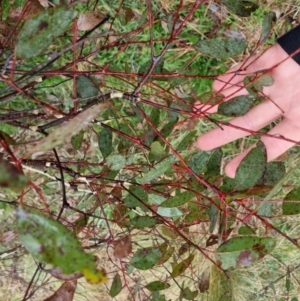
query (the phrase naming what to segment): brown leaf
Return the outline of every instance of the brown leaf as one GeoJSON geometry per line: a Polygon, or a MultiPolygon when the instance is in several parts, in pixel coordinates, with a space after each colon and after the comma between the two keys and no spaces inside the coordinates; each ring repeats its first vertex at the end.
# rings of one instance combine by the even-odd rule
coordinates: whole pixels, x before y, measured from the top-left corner
{"type": "Polygon", "coordinates": [[[73,281],[68,281],[62,284],[58,290],[51,296],[43,300],[46,301],[72,301],[73,299],[77,284],[77,280],[71,280],[73,281]]]}
{"type": "Polygon", "coordinates": [[[100,12],[88,12],[90,13],[82,14],[80,15],[78,19],[77,24],[78,30],[87,31],[92,29],[104,19],[105,15],[100,12]]]}
{"type": "MultiPolygon", "coordinates": [[[[30,19],[39,13],[44,10],[44,8],[38,0],[33,0],[23,16],[23,20],[27,20],[30,19]]],[[[9,12],[8,19],[11,22],[15,22],[20,18],[23,8],[21,7],[17,7],[19,8],[11,8],[9,12]]]]}
{"type": "Polygon", "coordinates": [[[121,259],[126,257],[132,252],[132,248],[131,235],[128,235],[114,242],[115,247],[114,252],[113,254],[115,258],[121,259]]]}
{"type": "Polygon", "coordinates": [[[6,244],[14,240],[17,236],[16,232],[14,231],[8,231],[6,232],[5,232],[1,234],[0,235],[0,243],[2,244],[6,244]]]}
{"type": "Polygon", "coordinates": [[[11,38],[8,42],[5,41],[10,33],[11,27],[5,23],[4,22],[0,22],[0,49],[2,49],[5,42],[6,44],[7,42],[7,46],[7,47],[12,48],[15,42],[15,36],[11,38]]]}
{"type": "Polygon", "coordinates": [[[208,291],[209,287],[210,275],[210,271],[208,270],[206,271],[201,275],[199,283],[199,289],[201,293],[205,293],[204,292],[208,291]]]}
{"type": "Polygon", "coordinates": [[[35,153],[39,151],[44,151],[49,150],[66,143],[70,141],[72,136],[73,136],[79,132],[84,128],[89,125],[90,122],[94,119],[105,109],[109,106],[109,102],[106,102],[99,104],[88,109],[80,113],[69,121],[66,122],[51,132],[51,133],[36,144],[30,149],[28,150],[27,155],[35,153]]]}

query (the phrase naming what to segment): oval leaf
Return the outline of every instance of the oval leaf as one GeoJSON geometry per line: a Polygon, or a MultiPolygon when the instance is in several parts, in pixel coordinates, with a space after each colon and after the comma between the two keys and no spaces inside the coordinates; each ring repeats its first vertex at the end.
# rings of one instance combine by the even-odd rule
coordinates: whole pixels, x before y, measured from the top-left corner
{"type": "Polygon", "coordinates": [[[286,215],[292,215],[299,214],[300,212],[300,188],[296,188],[291,191],[285,196],[284,201],[282,205],[283,214],[286,215]]]}
{"type": "Polygon", "coordinates": [[[172,274],[171,272],[171,277],[176,277],[182,274],[188,267],[192,262],[194,259],[195,255],[193,254],[187,258],[182,261],[174,266],[173,269],[172,274]]]}
{"type": "Polygon", "coordinates": [[[263,143],[259,141],[256,147],[250,150],[246,157],[243,159],[238,168],[236,174],[234,181],[234,185],[236,190],[244,190],[254,186],[258,182],[262,176],[266,166],[267,162],[266,151],[265,147],[263,143]]]}
{"type": "Polygon", "coordinates": [[[166,289],[170,287],[170,284],[159,281],[154,281],[146,285],[146,288],[151,291],[158,291],[166,289]]]}
{"type": "Polygon", "coordinates": [[[111,130],[107,128],[103,128],[103,129],[100,133],[98,139],[98,145],[101,152],[104,158],[106,158],[110,155],[113,150],[112,137],[112,132],[111,130]]]}
{"type": "Polygon", "coordinates": [[[146,270],[151,268],[161,259],[162,255],[158,248],[143,248],[145,249],[140,249],[135,253],[130,262],[131,265],[138,269],[142,270],[146,270]]]}
{"type": "Polygon", "coordinates": [[[17,220],[17,230],[19,235],[19,239],[27,250],[37,261],[49,263],[56,267],[60,268],[64,274],[70,274],[81,271],[86,279],[92,283],[100,283],[106,281],[106,276],[104,271],[97,270],[95,262],[95,257],[91,254],[85,253],[82,248],[80,243],[71,231],[60,223],[43,214],[36,210],[30,209],[25,210],[21,207],[19,207],[16,212],[17,220]]]}
{"type": "Polygon", "coordinates": [[[260,7],[255,3],[253,1],[243,0],[221,0],[222,3],[235,14],[241,17],[246,17],[250,16],[252,12],[253,12],[260,7]]]}
{"type": "Polygon", "coordinates": [[[24,175],[22,171],[21,171],[14,165],[6,160],[0,158],[0,187],[5,187],[10,189],[16,192],[19,192],[29,184],[29,179],[24,175]]]}
{"type": "Polygon", "coordinates": [[[120,275],[117,273],[114,278],[110,288],[110,296],[113,297],[117,296],[121,291],[122,289],[122,283],[120,275]]]}
{"type": "Polygon", "coordinates": [[[269,162],[268,164],[267,162],[266,168],[261,179],[260,180],[257,184],[259,185],[274,186],[285,174],[286,173],[285,166],[284,162],[269,162]]]}
{"type": "Polygon", "coordinates": [[[216,148],[212,153],[207,163],[206,168],[205,176],[215,176],[220,175],[220,171],[221,167],[222,159],[223,154],[221,148],[216,148]]]}
{"type": "Polygon", "coordinates": [[[71,142],[72,146],[75,150],[79,150],[80,149],[83,142],[84,132],[85,131],[80,131],[79,133],[73,136],[72,135],[71,142]]]}
{"type": "Polygon", "coordinates": [[[180,206],[186,203],[194,197],[194,193],[189,191],[184,191],[186,192],[178,193],[173,197],[172,197],[160,204],[160,207],[171,208],[180,206]]]}
{"type": "Polygon", "coordinates": [[[139,228],[152,227],[156,225],[158,221],[156,218],[148,216],[137,216],[131,220],[131,224],[137,228],[139,228]]]}
{"type": "Polygon", "coordinates": [[[247,266],[269,254],[274,247],[276,243],[275,239],[270,237],[266,237],[262,238],[253,236],[245,236],[241,237],[234,237],[224,242],[217,250],[217,258],[221,263],[221,267],[226,270],[230,268],[234,268],[238,266],[247,266]]]}
{"type": "Polygon", "coordinates": [[[210,157],[209,153],[201,151],[196,154],[192,156],[189,163],[189,167],[197,174],[201,173],[204,169],[210,157]]]}
{"type": "Polygon", "coordinates": [[[276,20],[276,16],[275,12],[271,11],[273,12],[268,12],[265,16],[263,20],[262,29],[261,37],[260,38],[260,42],[264,42],[267,38],[269,35],[276,20]]]}
{"type": "Polygon", "coordinates": [[[214,38],[216,39],[212,39],[204,40],[200,41],[195,44],[194,47],[203,54],[208,55],[215,58],[222,59],[226,59],[237,55],[241,53],[246,49],[248,44],[245,40],[243,40],[232,38],[222,39],[224,38],[214,38]]]}
{"type": "Polygon", "coordinates": [[[107,164],[110,169],[111,170],[115,170],[117,171],[123,168],[126,164],[126,160],[124,156],[120,155],[112,155],[114,156],[109,156],[106,160],[107,164]]]}
{"type": "Polygon", "coordinates": [[[129,208],[142,207],[140,208],[146,209],[146,207],[142,204],[148,202],[148,195],[145,190],[141,187],[132,185],[129,189],[130,193],[126,196],[124,203],[124,205],[128,207],[129,208]]]}
{"type": "Polygon", "coordinates": [[[38,56],[43,50],[48,48],[53,42],[56,38],[66,32],[70,26],[77,13],[76,11],[68,7],[56,7],[54,8],[50,8],[43,12],[35,16],[31,19],[26,22],[21,31],[19,35],[17,44],[16,49],[16,54],[18,58],[27,59],[38,56]]]}
{"type": "Polygon", "coordinates": [[[99,91],[93,81],[86,76],[82,75],[79,75],[76,80],[76,91],[79,97],[84,98],[88,98],[97,96],[99,93],[99,91]]]}
{"type": "Polygon", "coordinates": [[[220,104],[218,108],[218,113],[225,116],[233,117],[245,115],[250,109],[252,106],[254,102],[254,97],[251,95],[240,95],[242,96],[237,96],[227,101],[220,104]]]}

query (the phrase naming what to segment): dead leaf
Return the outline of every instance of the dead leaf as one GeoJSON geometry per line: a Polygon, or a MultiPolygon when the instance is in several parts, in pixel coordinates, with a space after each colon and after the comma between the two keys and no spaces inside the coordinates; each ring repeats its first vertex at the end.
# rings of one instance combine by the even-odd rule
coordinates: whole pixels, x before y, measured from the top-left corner
{"type": "Polygon", "coordinates": [[[127,257],[132,251],[132,246],[131,235],[128,235],[114,242],[115,249],[113,254],[115,258],[121,259],[127,257]]]}
{"type": "Polygon", "coordinates": [[[201,275],[199,283],[199,289],[201,293],[203,293],[207,291],[208,291],[209,287],[210,278],[210,274],[209,270],[207,270],[201,275]]]}
{"type": "Polygon", "coordinates": [[[46,301],[72,301],[73,299],[77,284],[77,280],[71,280],[73,281],[68,281],[62,284],[58,290],[51,296],[43,300],[46,301]]]}
{"type": "Polygon", "coordinates": [[[49,269],[45,270],[46,272],[50,274],[54,277],[61,280],[68,281],[72,281],[80,278],[84,276],[83,275],[81,272],[77,272],[70,274],[64,274],[62,273],[60,268],[52,268],[54,269],[49,269]]]}
{"type": "Polygon", "coordinates": [[[9,231],[2,233],[0,236],[0,243],[2,244],[6,244],[14,240],[17,236],[16,232],[14,231],[9,231]]]}
{"type": "MultiPolygon", "coordinates": [[[[26,20],[30,19],[36,15],[44,10],[44,8],[38,0],[33,0],[23,16],[23,20],[26,20]]],[[[11,22],[15,22],[20,18],[23,8],[21,7],[17,7],[19,8],[11,8],[9,12],[8,19],[11,22]]]]}
{"type": "Polygon", "coordinates": [[[80,15],[78,19],[77,24],[78,30],[87,31],[92,29],[104,19],[105,15],[100,12],[88,12],[90,13],[82,14],[80,15]]]}
{"type": "Polygon", "coordinates": [[[48,136],[44,138],[36,144],[30,149],[28,151],[26,155],[32,154],[41,151],[46,151],[54,148],[61,145],[69,142],[73,136],[83,129],[105,109],[109,106],[109,102],[105,102],[92,107],[80,113],[69,121],[66,122],[51,132],[48,136]]]}
{"type": "Polygon", "coordinates": [[[11,38],[7,43],[6,40],[9,34],[10,34],[11,28],[10,26],[3,22],[0,22],[0,49],[2,49],[5,42],[9,48],[13,48],[15,41],[15,36],[11,38]]]}

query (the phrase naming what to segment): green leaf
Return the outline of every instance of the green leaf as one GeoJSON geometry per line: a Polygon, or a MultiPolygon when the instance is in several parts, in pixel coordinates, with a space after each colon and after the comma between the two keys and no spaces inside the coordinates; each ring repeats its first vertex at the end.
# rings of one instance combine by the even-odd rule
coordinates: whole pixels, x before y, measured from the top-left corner
{"type": "Polygon", "coordinates": [[[180,206],[186,203],[191,200],[194,196],[195,195],[193,192],[187,191],[185,191],[181,193],[177,193],[175,196],[168,199],[161,204],[160,203],[160,207],[171,208],[180,206]]]}
{"type": "Polygon", "coordinates": [[[194,155],[193,155],[189,162],[189,166],[196,174],[200,174],[204,169],[210,157],[209,153],[201,151],[194,155]]]}
{"type": "Polygon", "coordinates": [[[179,217],[183,215],[182,211],[177,208],[170,208],[158,207],[157,212],[157,214],[165,217],[169,217],[174,218],[179,217]]]}
{"type": "Polygon", "coordinates": [[[274,186],[285,174],[286,173],[285,166],[284,162],[271,162],[267,163],[265,170],[261,178],[257,184],[260,185],[270,186],[274,186]]]}
{"type": "Polygon", "coordinates": [[[249,93],[251,95],[258,98],[258,92],[262,91],[264,86],[270,86],[274,84],[274,80],[272,76],[266,74],[258,77],[256,76],[258,75],[250,75],[245,77],[243,81],[244,85],[246,89],[249,93]]]}
{"type": "Polygon", "coordinates": [[[159,160],[165,156],[166,154],[164,150],[164,148],[159,141],[155,141],[151,143],[150,150],[150,154],[152,154],[155,159],[158,160],[159,160]]]}
{"type": "Polygon", "coordinates": [[[260,43],[261,41],[263,43],[268,37],[271,31],[273,26],[276,21],[276,16],[275,12],[271,11],[273,12],[268,12],[264,17],[262,25],[262,31],[260,39],[260,43]]]}
{"type": "Polygon", "coordinates": [[[195,255],[193,254],[191,254],[191,255],[179,263],[174,265],[173,268],[171,275],[171,277],[177,277],[184,273],[185,271],[192,262],[194,259],[195,255]]]}
{"type": "Polygon", "coordinates": [[[156,218],[148,216],[137,216],[131,220],[131,224],[137,228],[153,227],[154,226],[158,223],[158,220],[156,218]]]}
{"type": "Polygon", "coordinates": [[[219,208],[213,204],[211,202],[209,210],[209,220],[210,222],[209,231],[211,234],[214,230],[218,220],[219,214],[219,208]]]}
{"type": "Polygon", "coordinates": [[[79,150],[81,147],[83,142],[84,132],[85,131],[80,131],[80,132],[73,136],[72,135],[71,142],[72,146],[74,150],[79,150]]]}
{"type": "Polygon", "coordinates": [[[219,38],[208,39],[206,40],[202,40],[196,43],[194,46],[197,50],[203,54],[208,55],[215,58],[221,59],[225,59],[230,58],[237,55],[241,53],[246,49],[248,44],[245,40],[241,40],[233,38],[229,38],[225,39],[221,38],[217,37],[219,38]]]}
{"type": "Polygon", "coordinates": [[[142,207],[140,208],[146,209],[142,202],[147,203],[148,203],[148,195],[144,189],[142,187],[133,185],[129,188],[129,192],[124,201],[124,205],[128,207],[129,208],[142,207]]]}
{"type": "Polygon", "coordinates": [[[55,39],[66,32],[69,28],[74,18],[76,17],[77,13],[76,11],[68,7],[61,7],[49,8],[35,16],[31,19],[27,21],[22,28],[17,41],[16,49],[16,53],[17,57],[23,59],[27,59],[38,56],[40,54],[52,44],[55,39]]]}
{"type": "Polygon", "coordinates": [[[71,274],[77,272],[82,272],[87,280],[92,283],[99,283],[106,280],[106,276],[104,271],[97,270],[94,256],[83,251],[81,244],[71,231],[60,223],[43,214],[36,210],[30,209],[24,209],[20,207],[16,211],[17,221],[17,229],[20,240],[29,253],[38,261],[52,264],[55,267],[59,267],[64,274],[71,274]]]}
{"type": "Polygon", "coordinates": [[[215,92],[207,92],[199,96],[199,98],[202,104],[213,105],[220,103],[224,98],[224,95],[218,93],[217,95],[215,92]]]}
{"type": "MultiPolygon", "coordinates": [[[[164,59],[161,59],[156,65],[153,70],[151,74],[159,74],[163,73],[164,67],[164,59]]],[[[142,65],[140,67],[138,71],[139,74],[146,74],[149,70],[151,66],[152,61],[151,59],[142,65]]]]}
{"type": "Polygon", "coordinates": [[[113,281],[110,288],[110,292],[109,292],[111,297],[115,297],[116,296],[121,292],[122,288],[122,283],[120,275],[118,273],[114,276],[113,281]]]}
{"type": "Polygon", "coordinates": [[[150,121],[156,126],[160,125],[159,124],[159,121],[160,117],[161,109],[157,107],[154,107],[151,112],[150,116],[149,117],[150,121]]]}
{"type": "Polygon", "coordinates": [[[1,1],[2,11],[2,22],[4,22],[7,18],[9,14],[10,6],[10,1],[8,0],[3,0],[1,1]]]}
{"type": "Polygon", "coordinates": [[[205,175],[209,177],[211,176],[215,176],[220,175],[220,171],[221,167],[222,159],[223,154],[221,148],[216,148],[212,153],[208,161],[206,166],[206,170],[205,175]]]}
{"type": "Polygon", "coordinates": [[[12,190],[16,192],[19,192],[26,187],[27,187],[30,181],[29,180],[24,174],[23,172],[19,170],[16,166],[6,160],[2,158],[0,158],[0,187],[5,187],[12,190]]]}
{"type": "Polygon", "coordinates": [[[184,289],[183,287],[180,293],[180,297],[187,300],[193,300],[197,297],[198,293],[197,289],[196,291],[192,291],[189,287],[185,287],[184,289]]]}
{"type": "Polygon", "coordinates": [[[175,120],[173,120],[169,122],[163,127],[161,131],[161,135],[165,138],[166,138],[170,135],[174,128],[174,127],[176,124],[178,120],[178,118],[175,120]]]}
{"type": "Polygon", "coordinates": [[[265,169],[267,163],[266,150],[264,144],[259,140],[256,147],[250,150],[250,151],[240,164],[237,170],[236,175],[234,180],[235,182],[235,190],[244,190],[254,186],[258,182],[262,176],[265,169]]]}
{"type": "Polygon", "coordinates": [[[161,259],[162,255],[158,248],[143,248],[145,249],[140,249],[136,251],[136,252],[133,256],[130,262],[131,265],[138,269],[142,270],[146,270],[151,268],[161,259]]]}
{"type": "Polygon", "coordinates": [[[245,115],[250,109],[253,105],[254,101],[254,97],[251,95],[240,95],[242,96],[237,96],[225,102],[221,103],[218,107],[218,113],[225,116],[233,117],[245,115]]]}
{"type": "Polygon", "coordinates": [[[194,138],[196,136],[197,132],[198,131],[192,131],[188,133],[181,141],[176,148],[177,151],[181,151],[186,150],[188,146],[194,138]]]}
{"type": "Polygon", "coordinates": [[[259,7],[257,4],[252,1],[244,0],[221,0],[222,3],[230,10],[235,14],[238,16],[243,17],[247,17],[251,15],[251,13],[258,9],[259,7]]]}
{"type": "Polygon", "coordinates": [[[159,249],[162,255],[162,257],[158,263],[158,265],[162,265],[163,263],[167,262],[174,253],[174,248],[168,246],[170,245],[166,243],[162,243],[162,244],[158,246],[159,249]]]}
{"type": "Polygon", "coordinates": [[[157,292],[153,292],[152,296],[151,301],[166,301],[165,297],[164,295],[160,295],[159,292],[155,291],[157,292]]]}
{"type": "Polygon", "coordinates": [[[111,170],[119,170],[123,168],[126,164],[126,158],[124,156],[120,155],[113,155],[108,157],[107,157],[106,161],[108,166],[111,170]]]}
{"type": "Polygon", "coordinates": [[[217,258],[220,263],[222,268],[226,270],[230,268],[235,268],[238,266],[248,266],[262,258],[266,255],[269,254],[274,247],[276,243],[275,239],[270,237],[266,237],[262,238],[254,236],[243,236],[241,237],[234,237],[228,240],[221,244],[216,253],[217,258]]]}
{"type": "Polygon", "coordinates": [[[76,80],[76,89],[78,96],[84,99],[85,98],[89,98],[97,96],[99,94],[99,90],[98,89],[92,80],[88,77],[83,75],[79,75],[76,80]]]}
{"type": "Polygon", "coordinates": [[[170,284],[159,281],[153,281],[146,285],[146,288],[151,291],[158,291],[166,289],[170,287],[170,284]]]}
{"type": "Polygon", "coordinates": [[[142,185],[143,184],[151,182],[154,179],[156,179],[163,174],[164,174],[170,169],[172,164],[175,162],[175,158],[173,156],[169,156],[159,163],[157,164],[152,168],[151,168],[149,172],[145,173],[141,180],[142,185]]]}
{"type": "Polygon", "coordinates": [[[243,235],[254,235],[256,233],[256,229],[254,229],[248,226],[241,226],[238,230],[238,234],[243,235]]]}
{"type": "Polygon", "coordinates": [[[101,152],[104,158],[106,158],[111,154],[113,150],[112,137],[112,132],[111,130],[107,128],[103,128],[98,137],[98,143],[99,149],[101,152]]]}
{"type": "Polygon", "coordinates": [[[283,215],[292,215],[299,214],[300,212],[300,187],[295,189],[294,189],[287,194],[284,199],[282,206],[283,215]]]}

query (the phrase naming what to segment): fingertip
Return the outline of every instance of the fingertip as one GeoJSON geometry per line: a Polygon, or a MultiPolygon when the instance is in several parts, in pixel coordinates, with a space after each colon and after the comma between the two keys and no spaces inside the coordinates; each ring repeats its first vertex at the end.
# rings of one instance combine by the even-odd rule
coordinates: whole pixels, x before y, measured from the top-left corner
{"type": "Polygon", "coordinates": [[[200,150],[204,151],[208,151],[212,149],[208,143],[205,138],[205,136],[200,136],[197,140],[197,145],[200,150]]]}

